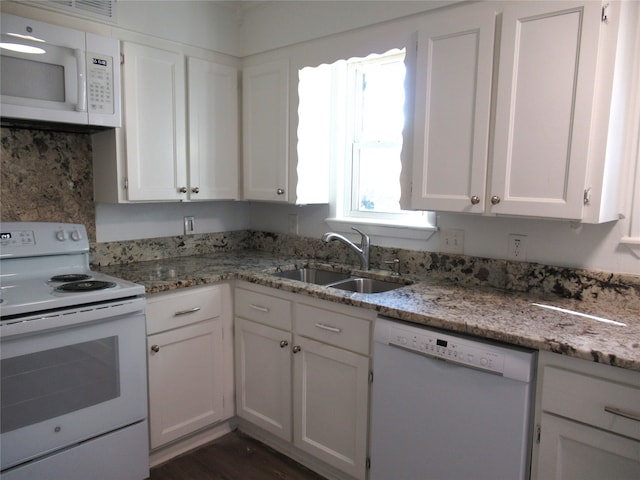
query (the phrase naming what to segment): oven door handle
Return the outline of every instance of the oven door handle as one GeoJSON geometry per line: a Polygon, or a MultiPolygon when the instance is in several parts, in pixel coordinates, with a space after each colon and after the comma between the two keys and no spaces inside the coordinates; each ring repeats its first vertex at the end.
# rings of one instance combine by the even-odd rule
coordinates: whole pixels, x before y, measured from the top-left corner
{"type": "Polygon", "coordinates": [[[175,311],[174,316],[180,316],[189,314],[197,312],[201,310],[201,307],[193,307],[193,308],[176,312],[175,311]]]}

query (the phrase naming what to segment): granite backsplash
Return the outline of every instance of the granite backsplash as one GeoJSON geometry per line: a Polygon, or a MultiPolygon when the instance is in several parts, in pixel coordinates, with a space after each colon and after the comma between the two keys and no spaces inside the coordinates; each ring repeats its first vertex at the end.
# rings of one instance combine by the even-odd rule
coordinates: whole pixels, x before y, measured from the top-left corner
{"type": "MultiPolygon", "coordinates": [[[[520,262],[383,247],[372,245],[370,263],[372,269],[386,270],[390,268],[384,261],[399,259],[400,274],[436,277],[451,280],[466,286],[486,286],[503,290],[541,294],[551,294],[580,301],[623,302],[627,308],[640,309],[640,277],[636,276],[550,266],[532,263],[520,262]]],[[[186,256],[194,256],[227,251],[249,250],[260,251],[287,258],[299,258],[301,262],[308,261],[330,262],[352,264],[357,268],[358,260],[352,252],[336,242],[326,243],[320,240],[297,235],[252,231],[233,232],[95,244],[92,250],[92,263],[97,266],[103,266],[186,256]]]]}

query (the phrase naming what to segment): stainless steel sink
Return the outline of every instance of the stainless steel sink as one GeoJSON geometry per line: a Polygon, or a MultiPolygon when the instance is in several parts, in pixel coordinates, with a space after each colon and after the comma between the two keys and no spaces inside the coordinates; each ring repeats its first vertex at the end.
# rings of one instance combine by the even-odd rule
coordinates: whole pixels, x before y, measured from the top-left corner
{"type": "Polygon", "coordinates": [[[359,293],[380,293],[396,289],[404,286],[409,283],[401,281],[388,281],[363,277],[353,276],[346,272],[341,272],[307,267],[277,272],[271,274],[277,277],[295,280],[307,283],[359,293]]]}
{"type": "Polygon", "coordinates": [[[369,294],[374,293],[380,293],[396,289],[407,285],[404,283],[392,282],[368,278],[353,277],[342,281],[328,285],[330,287],[358,293],[365,293],[369,294]]]}
{"type": "Polygon", "coordinates": [[[320,285],[326,285],[341,281],[350,278],[350,274],[349,273],[324,270],[312,268],[301,268],[297,269],[273,273],[273,275],[281,278],[285,278],[320,285]]]}

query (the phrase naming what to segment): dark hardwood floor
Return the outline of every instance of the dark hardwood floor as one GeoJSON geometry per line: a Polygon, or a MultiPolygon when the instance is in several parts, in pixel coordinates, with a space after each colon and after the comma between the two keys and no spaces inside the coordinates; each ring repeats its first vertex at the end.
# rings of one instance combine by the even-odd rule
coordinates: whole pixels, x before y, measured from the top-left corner
{"type": "Polygon", "coordinates": [[[182,455],[151,469],[150,480],[314,480],[324,480],[324,478],[278,452],[238,431],[234,431],[195,450],[182,455]]]}

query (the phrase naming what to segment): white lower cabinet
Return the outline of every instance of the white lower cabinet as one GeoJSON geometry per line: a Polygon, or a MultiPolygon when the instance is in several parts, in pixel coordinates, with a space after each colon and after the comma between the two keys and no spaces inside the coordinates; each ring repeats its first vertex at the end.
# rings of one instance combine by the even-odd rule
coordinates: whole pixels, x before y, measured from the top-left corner
{"type": "Polygon", "coordinates": [[[289,347],[292,337],[290,332],[285,331],[240,318],[235,319],[235,343],[237,394],[236,400],[238,415],[248,420],[269,432],[287,441],[291,441],[291,352],[289,347]]]}
{"type": "Polygon", "coordinates": [[[640,373],[552,354],[541,352],[539,374],[541,382],[538,398],[537,421],[540,441],[534,447],[534,457],[532,479],[549,480],[553,479],[580,480],[610,479],[629,480],[640,478],[640,373]]]}
{"type": "Polygon", "coordinates": [[[230,287],[226,285],[190,288],[165,294],[152,295],[148,299],[147,313],[150,446],[152,450],[233,416],[233,369],[230,302],[230,287]]]}
{"type": "Polygon", "coordinates": [[[285,441],[293,447],[353,478],[366,479],[372,332],[375,312],[340,305],[250,284],[240,284],[236,289],[235,347],[236,365],[237,414],[242,418],[285,441]]]}

